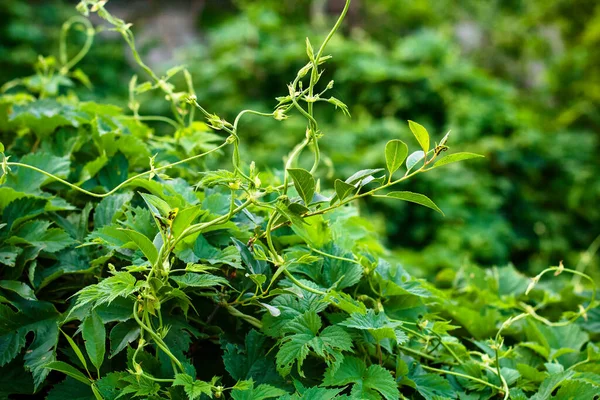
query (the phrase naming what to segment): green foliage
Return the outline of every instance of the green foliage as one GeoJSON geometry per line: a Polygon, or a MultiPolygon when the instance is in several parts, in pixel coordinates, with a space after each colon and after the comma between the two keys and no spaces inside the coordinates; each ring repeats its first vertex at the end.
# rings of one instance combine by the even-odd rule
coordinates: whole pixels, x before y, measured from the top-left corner
{"type": "Polygon", "coordinates": [[[159,75],[145,63],[137,50],[129,24],[109,13],[103,1],[82,0],[76,9],[86,17],[94,13],[121,35],[149,81],[130,80],[129,113],[112,105],[82,101],[73,93],[65,94],[75,78],[88,82],[76,67],[89,50],[96,31],[85,17],[70,19],[63,29],[68,32],[74,25],[86,28],[82,50],[69,58],[63,36],[59,59],[42,58],[36,74],[4,86],[0,120],[2,175],[0,210],[0,392],[3,396],[27,394],[92,399],[141,398],[326,399],[555,398],[600,394],[598,336],[600,332],[594,279],[577,269],[550,266],[529,281],[512,267],[485,269],[466,263],[459,269],[441,271],[437,286],[410,273],[381,243],[370,221],[360,216],[358,201],[383,198],[412,202],[442,212],[427,195],[398,188],[438,167],[479,156],[473,153],[442,154],[448,147],[448,134],[437,144],[421,124],[407,122],[421,150],[411,149],[397,137],[376,148],[377,162],[363,169],[357,165],[330,179],[321,167],[329,161],[321,144],[327,136],[319,115],[321,105],[339,109],[349,117],[349,108],[336,97],[324,96],[334,83],[321,85],[327,48],[348,12],[350,1],[319,47],[305,42],[307,58],[271,114],[243,109],[232,122],[207,110],[195,91],[191,73],[179,66],[159,75]],[[272,123],[300,125],[305,136],[295,137],[281,166],[269,170],[254,162],[241,119],[252,116],[267,131],[272,123]],[[170,117],[143,114],[138,96],[146,91],[160,93],[173,113],[170,117]],[[148,121],[167,123],[172,131],[156,132],[148,121]],[[176,85],[178,75],[184,76],[185,86],[176,85]],[[195,119],[197,111],[207,120],[204,124],[195,119]],[[405,164],[403,176],[392,178],[405,164]]]}

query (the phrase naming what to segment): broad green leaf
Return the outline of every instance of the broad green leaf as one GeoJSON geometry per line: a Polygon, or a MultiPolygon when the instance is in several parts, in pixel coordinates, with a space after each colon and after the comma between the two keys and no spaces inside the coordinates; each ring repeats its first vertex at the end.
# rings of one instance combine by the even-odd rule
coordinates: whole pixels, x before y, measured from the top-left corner
{"type": "Polygon", "coordinates": [[[45,208],[48,204],[48,200],[34,197],[21,197],[23,198],[18,198],[10,202],[5,208],[2,215],[3,220],[7,225],[5,229],[9,230],[13,229],[23,222],[37,216],[45,211],[45,208]]]}
{"type": "Polygon", "coordinates": [[[179,276],[170,276],[170,278],[178,284],[182,288],[190,287],[197,288],[207,288],[222,285],[229,285],[227,280],[223,278],[214,275],[208,274],[186,273],[186,274],[179,276]]]}
{"type": "Polygon", "coordinates": [[[293,169],[287,169],[294,182],[294,186],[300,196],[303,200],[307,207],[312,201],[315,191],[316,184],[314,178],[310,172],[306,170],[299,168],[293,169]]]}
{"type": "Polygon", "coordinates": [[[409,127],[412,132],[416,138],[421,147],[425,153],[429,150],[430,140],[429,135],[426,129],[421,125],[413,121],[409,120],[409,127]]]}
{"type": "Polygon", "coordinates": [[[283,334],[289,334],[280,340],[280,347],[276,357],[277,364],[277,368],[281,375],[285,376],[289,374],[293,365],[297,362],[298,373],[303,376],[302,366],[304,361],[312,350],[318,356],[324,359],[325,363],[334,370],[339,366],[343,359],[342,351],[349,351],[352,347],[352,341],[350,336],[342,328],[335,326],[328,326],[319,333],[322,323],[320,318],[315,311],[308,311],[289,322],[283,329],[283,334]]]}
{"type": "Polygon", "coordinates": [[[273,384],[278,386],[283,384],[283,380],[277,372],[275,365],[275,360],[273,352],[268,353],[270,346],[267,337],[255,330],[251,330],[246,336],[244,345],[229,343],[224,343],[223,362],[226,370],[235,380],[252,380],[257,384],[268,383],[273,384]]]}
{"type": "MultiPolygon", "coordinates": [[[[268,384],[262,384],[255,387],[243,390],[239,389],[234,389],[231,394],[233,400],[263,400],[267,399],[280,398],[288,393],[284,390],[273,386],[268,384]]],[[[323,397],[304,397],[308,399],[310,398],[324,400],[323,397]]]]}
{"type": "MultiPolygon", "coordinates": [[[[379,172],[383,171],[382,167],[377,169],[367,169],[358,171],[344,181],[347,183],[353,185],[363,181],[365,179],[371,177],[375,174],[379,172]]],[[[358,185],[361,186],[363,185],[358,185]]]]}
{"type": "Polygon", "coordinates": [[[26,284],[22,282],[10,280],[0,280],[0,288],[2,289],[11,291],[17,294],[26,300],[37,301],[34,291],[26,284]]]}
{"type": "Polygon", "coordinates": [[[85,342],[85,347],[88,355],[93,365],[99,370],[104,360],[106,339],[106,331],[103,322],[96,312],[92,311],[90,315],[83,321],[82,330],[82,335],[85,342]]]}
{"type": "Polygon", "coordinates": [[[23,252],[22,248],[14,246],[9,246],[5,245],[0,248],[0,264],[3,264],[9,267],[14,267],[16,264],[17,257],[23,252]]]}
{"type": "Polygon", "coordinates": [[[151,264],[154,265],[158,262],[158,251],[153,243],[144,235],[138,232],[132,230],[126,229],[122,229],[127,235],[138,247],[146,257],[151,264]]]}
{"type": "Polygon", "coordinates": [[[346,356],[338,369],[334,369],[330,367],[326,370],[323,386],[346,386],[352,383],[352,397],[364,399],[378,398],[378,393],[387,400],[396,400],[400,398],[400,395],[396,381],[389,371],[378,365],[372,365],[367,368],[364,362],[360,358],[346,356]]]}
{"type": "MultiPolygon", "coordinates": [[[[16,167],[8,176],[5,185],[18,191],[33,194],[37,194],[41,193],[40,188],[54,180],[41,173],[31,169],[23,167],[16,167]]],[[[52,154],[44,152],[29,153],[20,160],[21,163],[33,166],[64,179],[66,178],[70,171],[70,162],[68,157],[58,157],[52,154]]]]}
{"type": "Polygon", "coordinates": [[[570,370],[551,375],[543,381],[539,388],[538,392],[529,399],[532,400],[547,400],[551,399],[552,393],[565,381],[571,378],[575,373],[575,371],[570,370]]]}
{"type": "Polygon", "coordinates": [[[347,183],[339,179],[336,179],[335,183],[334,181],[334,186],[337,198],[340,200],[338,201],[343,201],[347,196],[354,192],[357,188],[353,185],[347,183]]]}
{"type": "Polygon", "coordinates": [[[29,245],[37,247],[48,253],[56,253],[76,243],[62,228],[49,228],[51,223],[47,221],[37,220],[33,220],[25,223],[13,232],[13,236],[6,242],[13,245],[29,245]]]}
{"type": "Polygon", "coordinates": [[[386,338],[395,341],[399,344],[403,344],[408,339],[404,332],[398,329],[403,323],[399,321],[392,322],[383,312],[376,314],[373,309],[369,309],[366,314],[356,313],[352,313],[349,318],[339,324],[340,325],[349,328],[368,331],[378,342],[386,338]]]}
{"type": "Polygon", "coordinates": [[[129,384],[122,388],[118,397],[124,396],[127,394],[132,394],[136,397],[146,397],[154,395],[159,392],[160,388],[159,384],[143,376],[129,375],[120,379],[125,382],[129,384]]]}
{"type": "Polygon", "coordinates": [[[408,154],[408,148],[406,144],[400,140],[395,139],[388,142],[385,147],[385,156],[387,168],[390,174],[390,178],[401,166],[406,158],[408,154]]]}
{"type": "Polygon", "coordinates": [[[78,370],[74,367],[64,362],[58,361],[54,361],[45,365],[45,368],[61,372],[91,387],[91,383],[89,378],[85,376],[82,372],[78,370]]]}
{"type": "Polygon", "coordinates": [[[94,229],[97,230],[114,222],[122,212],[125,205],[129,203],[133,197],[133,193],[127,192],[129,193],[121,193],[112,195],[101,200],[94,210],[94,229]]]}
{"type": "Polygon", "coordinates": [[[113,327],[110,332],[110,358],[114,357],[117,354],[123,350],[127,345],[135,340],[139,337],[140,333],[140,326],[136,321],[130,320],[128,321],[120,322],[113,327]]]}
{"type": "Polygon", "coordinates": [[[444,215],[441,209],[431,200],[427,196],[417,193],[410,192],[406,191],[394,191],[381,196],[376,197],[391,198],[411,202],[430,208],[444,215]]]}
{"type": "Polygon", "coordinates": [[[177,214],[173,222],[172,227],[172,231],[173,237],[178,238],[184,230],[188,227],[201,215],[207,211],[203,210],[201,205],[197,205],[191,207],[180,210],[177,214]]]}
{"type": "Polygon", "coordinates": [[[51,390],[48,393],[46,400],[96,400],[92,392],[90,385],[81,382],[68,376],[65,380],[53,386],[51,390]]]}
{"type": "Polygon", "coordinates": [[[421,161],[425,157],[425,153],[423,151],[419,150],[410,154],[406,160],[406,164],[407,172],[411,171],[414,166],[421,161]]]}
{"type": "Polygon", "coordinates": [[[183,386],[184,390],[187,395],[189,400],[194,400],[198,398],[203,394],[212,397],[212,386],[210,383],[193,379],[192,377],[186,374],[177,374],[174,381],[173,386],[183,386]]]}
{"type": "Polygon", "coordinates": [[[451,154],[442,158],[435,162],[432,168],[436,168],[445,165],[465,160],[476,158],[480,158],[485,157],[479,154],[464,152],[460,152],[458,153],[451,154]]]}
{"type": "Polygon", "coordinates": [[[26,343],[27,336],[31,331],[34,337],[24,356],[25,368],[33,374],[35,388],[40,386],[50,371],[45,368],[46,364],[55,360],[55,347],[59,336],[58,321],[60,315],[50,302],[20,300],[20,302],[11,302],[19,311],[14,311],[6,305],[0,304],[0,350],[0,366],[4,365],[17,356],[26,343]]]}

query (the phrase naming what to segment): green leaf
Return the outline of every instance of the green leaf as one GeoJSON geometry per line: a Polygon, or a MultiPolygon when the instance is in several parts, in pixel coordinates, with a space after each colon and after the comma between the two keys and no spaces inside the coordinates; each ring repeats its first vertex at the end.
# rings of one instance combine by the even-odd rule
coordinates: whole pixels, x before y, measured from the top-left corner
{"type": "Polygon", "coordinates": [[[343,200],[354,191],[357,190],[355,186],[347,183],[339,179],[335,179],[334,186],[337,197],[341,202],[343,200]]]}
{"type": "Polygon", "coordinates": [[[414,152],[410,154],[406,160],[406,164],[407,172],[411,171],[414,166],[421,161],[425,157],[425,153],[423,151],[419,150],[414,152]]]}
{"type": "Polygon", "coordinates": [[[41,248],[48,253],[56,253],[76,243],[62,228],[49,228],[51,224],[49,221],[33,220],[25,223],[13,232],[13,236],[6,242],[13,245],[25,244],[41,248]]]}
{"type": "Polygon", "coordinates": [[[349,328],[361,330],[365,330],[371,333],[378,342],[386,338],[395,341],[399,344],[403,344],[408,339],[404,332],[398,329],[403,323],[399,321],[392,322],[383,312],[376,314],[373,309],[369,309],[366,314],[356,313],[352,313],[349,318],[339,324],[340,325],[349,328]]]}
{"type": "Polygon", "coordinates": [[[193,379],[192,377],[186,374],[177,374],[174,381],[173,386],[183,386],[184,390],[187,395],[189,400],[194,400],[198,398],[203,394],[212,397],[212,386],[210,383],[193,379]]]}
{"type": "Polygon", "coordinates": [[[303,377],[302,365],[311,350],[315,352],[317,356],[321,357],[334,371],[343,359],[342,351],[349,351],[352,347],[352,342],[351,338],[342,328],[335,326],[330,326],[326,328],[319,334],[322,323],[320,318],[315,311],[308,311],[289,322],[283,329],[284,334],[292,333],[280,340],[280,347],[276,357],[277,368],[281,375],[285,376],[289,374],[294,363],[297,363],[298,373],[303,377]]]}
{"type": "Polygon", "coordinates": [[[352,394],[353,398],[369,399],[374,397],[379,398],[378,393],[387,400],[396,400],[400,398],[400,393],[398,389],[396,381],[389,371],[378,365],[372,365],[367,368],[364,362],[359,358],[347,356],[337,370],[330,367],[326,371],[323,386],[346,386],[352,383],[352,394]]]}
{"type": "Polygon", "coordinates": [[[96,312],[92,311],[90,315],[83,321],[82,333],[85,343],[85,347],[92,364],[99,370],[104,360],[105,353],[106,331],[103,322],[96,312]]]}
{"type": "Polygon", "coordinates": [[[390,179],[394,172],[398,170],[403,163],[406,158],[408,154],[408,148],[406,144],[400,140],[391,140],[386,144],[385,149],[385,156],[387,168],[390,174],[390,179]]]}
{"type": "Polygon", "coordinates": [[[134,397],[141,396],[139,397],[145,396],[146,397],[154,395],[160,391],[160,385],[149,379],[143,376],[130,375],[120,379],[130,384],[123,388],[122,388],[118,397],[124,396],[127,394],[134,394],[134,397]]]}
{"type": "Polygon", "coordinates": [[[136,321],[130,320],[128,321],[120,322],[113,327],[110,332],[110,359],[116,355],[125,348],[128,344],[132,342],[138,338],[140,334],[140,326],[136,321]]]}
{"type": "Polygon", "coordinates": [[[127,235],[138,247],[146,257],[151,264],[151,265],[155,265],[158,260],[158,251],[153,243],[144,235],[136,231],[131,230],[127,229],[122,229],[127,235]]]}
{"type": "Polygon", "coordinates": [[[37,301],[34,291],[26,284],[22,282],[10,280],[2,280],[0,283],[0,288],[14,292],[26,300],[37,301]]]}
{"type": "Polygon", "coordinates": [[[68,376],[65,380],[53,386],[53,387],[48,393],[46,400],[95,400],[90,385],[84,384],[68,376]]]}
{"type": "Polygon", "coordinates": [[[299,168],[294,169],[287,169],[294,182],[294,186],[300,196],[303,200],[307,207],[312,201],[315,191],[316,184],[312,175],[309,171],[299,168]]]}
{"type": "MultiPolygon", "coordinates": [[[[280,398],[288,394],[285,390],[266,384],[262,384],[254,388],[250,388],[245,390],[238,389],[234,389],[231,394],[232,398],[235,400],[262,400],[276,398],[280,398]]],[[[308,399],[310,398],[317,399],[324,399],[321,397],[304,397],[308,399]]]]}
{"type": "Polygon", "coordinates": [[[270,346],[267,340],[267,337],[255,330],[251,330],[246,336],[244,346],[232,343],[224,343],[223,362],[227,371],[233,379],[240,380],[251,380],[258,384],[267,383],[278,385],[283,384],[283,380],[276,370],[275,365],[275,360],[273,354],[267,353],[270,346]]]}
{"type": "Polygon", "coordinates": [[[229,285],[227,280],[223,278],[214,275],[208,274],[186,273],[186,274],[179,276],[170,276],[170,278],[178,284],[182,288],[188,287],[199,288],[207,288],[222,285],[229,285]]]}
{"type": "Polygon", "coordinates": [[[129,203],[134,196],[131,192],[126,193],[114,194],[101,200],[96,207],[94,211],[94,229],[97,230],[114,222],[121,213],[125,205],[129,203]]]}
{"type": "Polygon", "coordinates": [[[34,337],[24,356],[25,368],[33,373],[35,388],[39,387],[49,373],[48,369],[44,368],[45,364],[55,360],[55,346],[58,340],[58,320],[60,315],[51,303],[39,301],[31,301],[24,300],[11,303],[18,309],[17,313],[6,305],[0,304],[0,350],[0,366],[9,362],[17,356],[26,343],[26,338],[29,332],[33,333],[34,337]]]}
{"type": "Polygon", "coordinates": [[[105,303],[109,304],[119,297],[126,297],[136,292],[139,288],[136,284],[136,278],[127,272],[122,271],[114,274],[114,276],[107,278],[97,284],[88,286],[76,293],[78,297],[76,303],[71,312],[87,304],[92,304],[96,307],[105,303]]]}
{"type": "Polygon", "coordinates": [[[82,372],[78,370],[74,367],[66,363],[59,361],[54,361],[45,365],[45,368],[61,372],[91,387],[91,383],[88,377],[85,376],[82,372]]]}
{"type": "Polygon", "coordinates": [[[86,370],[87,371],[88,369],[86,360],[82,352],[72,338],[63,331],[61,329],[61,331],[67,340],[69,344],[77,356],[79,360],[83,366],[86,370]]]}
{"type": "Polygon", "coordinates": [[[530,398],[530,400],[547,400],[551,399],[552,393],[565,381],[571,378],[575,373],[575,371],[569,370],[570,371],[565,371],[554,374],[545,379],[540,386],[538,391],[535,395],[530,398]]]}
{"type": "MultiPolygon", "coordinates": [[[[9,175],[6,182],[6,186],[11,187],[17,191],[27,193],[40,193],[40,188],[44,185],[54,180],[41,173],[31,169],[23,167],[18,167],[9,175]]],[[[38,152],[25,155],[19,162],[33,166],[64,179],[67,177],[70,171],[70,162],[68,157],[58,157],[49,153],[43,152],[38,152]]]]}
{"type": "Polygon", "coordinates": [[[422,194],[405,191],[394,191],[381,196],[377,196],[375,197],[391,198],[411,202],[430,208],[444,215],[441,209],[431,200],[426,196],[422,194]]]}
{"type": "Polygon", "coordinates": [[[458,153],[451,154],[444,157],[435,162],[432,168],[436,168],[445,165],[465,160],[476,158],[483,158],[484,156],[478,154],[465,152],[460,152],[458,153]]]}
{"type": "Polygon", "coordinates": [[[409,120],[409,127],[412,132],[416,138],[424,152],[427,153],[429,149],[430,142],[429,135],[426,129],[421,125],[413,121],[409,120]]]}

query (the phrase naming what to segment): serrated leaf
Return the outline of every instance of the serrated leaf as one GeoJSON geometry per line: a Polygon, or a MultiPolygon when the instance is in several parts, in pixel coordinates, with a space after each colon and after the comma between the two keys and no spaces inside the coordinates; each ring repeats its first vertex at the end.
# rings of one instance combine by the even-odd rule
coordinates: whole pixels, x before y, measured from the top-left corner
{"type": "Polygon", "coordinates": [[[87,353],[93,365],[99,370],[104,360],[105,353],[106,331],[103,322],[96,312],[92,311],[90,315],[83,321],[82,330],[82,335],[84,339],[87,353]]]}
{"type": "MultiPolygon", "coordinates": [[[[232,398],[235,400],[262,400],[276,398],[281,398],[288,393],[284,390],[267,384],[261,384],[254,388],[250,388],[245,390],[238,389],[234,389],[231,394],[232,398]]],[[[309,397],[307,398],[320,399],[324,399],[321,397],[309,397]]]]}
{"type": "Polygon", "coordinates": [[[179,276],[170,276],[170,278],[178,284],[182,288],[188,287],[199,288],[207,288],[222,285],[228,285],[228,281],[224,278],[209,274],[186,273],[186,274],[179,276]]]}
{"type": "Polygon", "coordinates": [[[26,337],[31,331],[35,336],[24,356],[25,368],[33,374],[35,388],[39,387],[50,371],[44,367],[47,363],[55,360],[55,346],[58,340],[59,331],[58,324],[59,314],[51,303],[39,301],[31,301],[24,300],[12,303],[19,311],[14,311],[6,305],[0,304],[0,353],[0,367],[16,357],[26,343],[26,337]]]}
{"type": "Polygon", "coordinates": [[[339,324],[340,325],[349,328],[368,331],[378,342],[386,338],[396,341],[399,344],[403,344],[407,339],[406,335],[397,329],[403,324],[399,321],[392,321],[382,312],[376,314],[373,309],[369,309],[366,314],[356,313],[352,313],[349,318],[339,324]]]}
{"type": "Polygon", "coordinates": [[[330,368],[326,369],[323,386],[346,386],[352,383],[352,396],[356,398],[373,398],[374,393],[376,398],[380,397],[376,394],[378,393],[387,400],[395,400],[400,398],[400,393],[398,389],[396,381],[389,371],[378,365],[372,365],[367,368],[364,362],[359,358],[347,356],[337,370],[330,368]]]}
{"type": "Polygon", "coordinates": [[[54,361],[45,365],[45,368],[61,372],[91,387],[91,382],[82,372],[78,370],[74,367],[64,362],[60,361],[54,361]]]}
{"type": "Polygon", "coordinates": [[[298,372],[303,377],[302,365],[310,351],[314,351],[318,356],[324,359],[325,363],[335,369],[342,362],[343,358],[342,351],[349,351],[352,347],[352,341],[350,337],[343,329],[336,326],[329,326],[319,333],[322,323],[320,318],[315,311],[308,311],[289,322],[283,329],[283,334],[292,334],[286,336],[280,340],[280,347],[276,357],[277,364],[277,368],[281,375],[285,376],[289,374],[293,365],[297,362],[298,372]]]}
{"type": "Polygon", "coordinates": [[[458,153],[451,154],[444,157],[435,162],[432,168],[436,168],[445,165],[470,159],[477,158],[483,158],[484,156],[478,154],[465,152],[460,152],[458,153]]]}
{"type": "Polygon", "coordinates": [[[376,196],[379,197],[391,198],[395,199],[411,202],[430,208],[444,215],[441,209],[430,199],[426,196],[422,194],[412,192],[404,191],[395,191],[382,196],[376,196]]]}
{"type": "Polygon", "coordinates": [[[183,386],[184,390],[187,395],[189,400],[194,400],[198,398],[203,394],[212,397],[212,386],[210,383],[193,379],[192,377],[186,374],[177,374],[174,381],[173,386],[183,386]]]}
{"type": "Polygon", "coordinates": [[[88,286],[76,293],[78,297],[76,304],[71,312],[87,304],[91,304],[95,307],[105,304],[109,304],[119,297],[126,297],[136,292],[139,288],[136,284],[136,280],[134,276],[127,272],[121,271],[108,278],[103,280],[97,284],[88,286]]]}
{"type": "Polygon", "coordinates": [[[429,135],[426,129],[421,125],[413,121],[409,120],[409,127],[413,134],[415,136],[421,147],[425,153],[429,150],[430,140],[429,135]]]}
{"type": "Polygon", "coordinates": [[[133,197],[133,193],[121,193],[112,195],[101,200],[95,208],[93,217],[94,221],[94,229],[97,230],[114,222],[116,218],[120,215],[125,205],[129,203],[133,197]]]}
{"type": "Polygon", "coordinates": [[[299,168],[293,169],[287,169],[294,182],[294,186],[300,196],[303,200],[307,207],[312,201],[315,191],[316,184],[314,178],[310,172],[306,170],[299,168]]]}
{"type": "Polygon", "coordinates": [[[53,386],[53,387],[48,393],[46,400],[95,400],[95,399],[90,386],[72,378],[68,377],[65,380],[53,386]]]}
{"type": "Polygon", "coordinates": [[[401,166],[406,158],[408,154],[408,148],[406,144],[400,140],[391,140],[386,144],[385,149],[385,153],[386,165],[391,177],[401,166]]]}

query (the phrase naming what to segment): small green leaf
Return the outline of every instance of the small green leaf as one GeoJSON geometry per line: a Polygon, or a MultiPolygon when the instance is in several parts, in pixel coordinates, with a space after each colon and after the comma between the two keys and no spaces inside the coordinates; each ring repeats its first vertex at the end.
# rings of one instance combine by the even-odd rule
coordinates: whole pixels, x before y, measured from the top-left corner
{"type": "Polygon", "coordinates": [[[312,46],[308,37],[306,39],[306,50],[308,57],[311,62],[314,62],[314,51],[312,46]]]}
{"type": "Polygon", "coordinates": [[[0,153],[3,153],[5,150],[5,148],[2,142],[0,142],[0,153]]]}
{"type": "Polygon", "coordinates": [[[85,347],[92,364],[99,370],[104,360],[105,352],[106,332],[105,327],[103,322],[96,312],[92,311],[90,315],[84,320],[83,325],[82,333],[85,343],[85,347]]]}
{"type": "Polygon", "coordinates": [[[124,231],[127,235],[138,247],[150,262],[153,266],[158,260],[158,252],[156,248],[152,242],[144,235],[136,231],[131,230],[127,229],[119,229],[124,231]]]}
{"type": "Polygon", "coordinates": [[[410,154],[406,160],[407,173],[408,171],[409,173],[411,169],[419,162],[424,158],[425,154],[423,151],[419,150],[414,152],[410,154]]]}
{"type": "Polygon", "coordinates": [[[409,127],[412,132],[416,138],[424,152],[428,152],[430,143],[429,135],[426,129],[421,125],[413,121],[408,120],[409,127]]]}
{"type": "Polygon", "coordinates": [[[45,365],[45,368],[61,372],[91,387],[91,382],[82,372],[78,370],[74,367],[64,362],[58,361],[54,361],[45,365]]]}
{"type": "Polygon", "coordinates": [[[485,157],[478,154],[466,152],[460,152],[458,153],[451,154],[440,159],[436,162],[432,168],[436,168],[445,165],[465,160],[476,158],[480,158],[485,157]]]}
{"type": "Polygon", "coordinates": [[[16,293],[23,298],[27,300],[33,301],[37,301],[34,291],[26,284],[22,282],[11,280],[0,280],[0,288],[11,291],[16,293]]]}
{"type": "Polygon", "coordinates": [[[335,179],[337,180],[334,183],[335,191],[337,196],[340,201],[344,200],[347,196],[353,192],[356,188],[355,186],[347,183],[339,179],[335,179]]]}
{"type": "Polygon", "coordinates": [[[391,140],[386,144],[385,149],[385,153],[386,163],[388,170],[390,174],[390,179],[394,172],[398,170],[406,158],[408,154],[408,148],[406,144],[400,140],[391,140]]]}
{"type": "Polygon", "coordinates": [[[212,386],[210,383],[193,379],[190,375],[184,374],[177,374],[174,381],[173,386],[183,386],[184,390],[187,395],[189,400],[194,400],[198,398],[203,394],[212,397],[212,386]]]}
{"type": "Polygon", "coordinates": [[[304,201],[305,205],[308,206],[312,201],[315,191],[316,184],[312,175],[309,171],[299,168],[294,169],[286,169],[294,181],[294,185],[297,191],[300,196],[304,201]]]}
{"type": "Polygon", "coordinates": [[[395,191],[382,196],[375,196],[377,197],[392,198],[401,200],[415,203],[432,209],[439,212],[444,215],[441,209],[430,199],[426,196],[422,194],[405,191],[395,191]]]}

